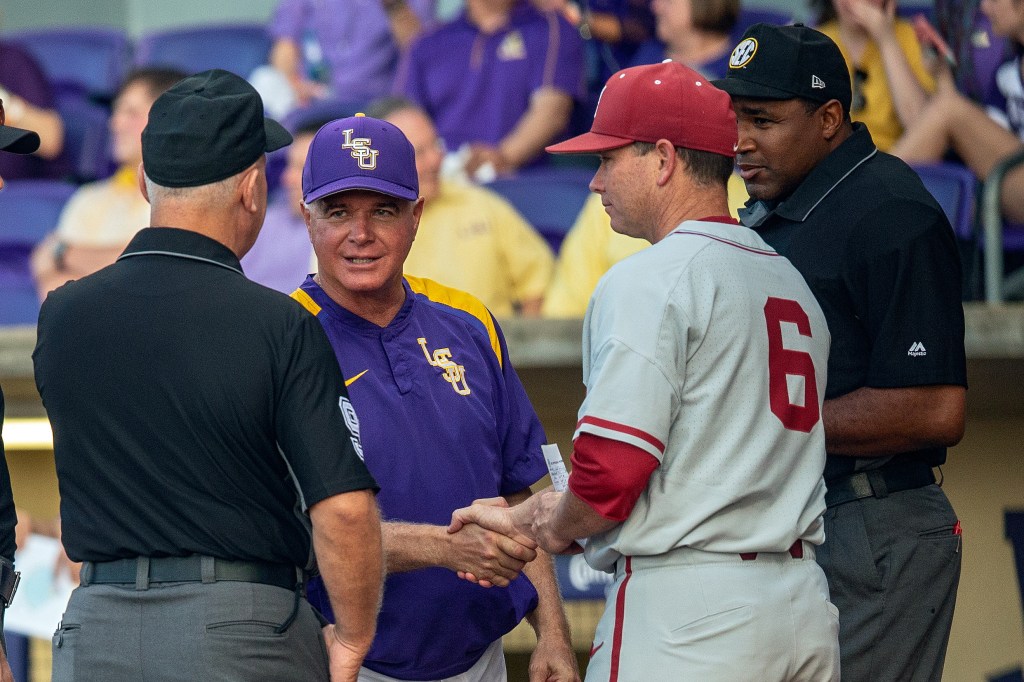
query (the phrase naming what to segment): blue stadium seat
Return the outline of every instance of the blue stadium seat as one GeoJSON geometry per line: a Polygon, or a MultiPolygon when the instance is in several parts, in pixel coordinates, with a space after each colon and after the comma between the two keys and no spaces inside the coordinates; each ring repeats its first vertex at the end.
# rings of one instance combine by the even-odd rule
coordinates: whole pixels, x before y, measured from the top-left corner
{"type": "Polygon", "coordinates": [[[523,171],[515,176],[499,179],[485,186],[501,195],[515,207],[526,219],[548,242],[556,253],[590,193],[588,186],[594,172],[588,169],[564,167],[551,167],[523,171]]]}
{"type": "Polygon", "coordinates": [[[102,101],[111,100],[124,77],[131,62],[131,43],[123,31],[105,27],[57,27],[11,33],[7,39],[22,46],[35,57],[55,88],[74,88],[84,95],[102,101]]]}
{"type": "Polygon", "coordinates": [[[135,54],[135,64],[142,66],[169,66],[178,68],[190,74],[216,68],[227,70],[247,79],[255,68],[267,62],[272,42],[263,24],[224,24],[220,25],[207,25],[155,32],[143,36],[137,43],[135,54]]]}
{"type": "Polygon", "coordinates": [[[3,227],[0,234],[0,325],[36,324],[38,316],[39,303],[29,268],[29,258],[33,247],[56,226],[61,210],[68,199],[77,188],[75,184],[46,180],[13,180],[6,183],[0,194],[0,213],[3,217],[3,227]]]}
{"type": "Polygon", "coordinates": [[[63,119],[65,136],[63,156],[67,161],[71,175],[76,182],[87,182],[107,177],[116,169],[110,146],[108,120],[111,113],[106,107],[96,104],[73,93],[65,92],[57,95],[57,110],[63,119]]]}
{"type": "Polygon", "coordinates": [[[978,182],[973,173],[964,166],[952,163],[919,164],[913,167],[927,188],[945,212],[958,238],[967,241],[975,239],[975,207],[978,182]]]}

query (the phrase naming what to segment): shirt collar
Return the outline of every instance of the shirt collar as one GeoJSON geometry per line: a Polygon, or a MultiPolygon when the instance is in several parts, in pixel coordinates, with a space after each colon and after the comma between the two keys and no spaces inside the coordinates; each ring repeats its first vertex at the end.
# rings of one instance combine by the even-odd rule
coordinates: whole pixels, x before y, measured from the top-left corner
{"type": "Polygon", "coordinates": [[[221,243],[200,233],[185,229],[161,227],[148,227],[138,232],[118,259],[119,260],[135,256],[161,255],[203,262],[232,270],[244,276],[239,260],[233,252],[221,243]]]}
{"type": "Polygon", "coordinates": [[[854,123],[852,135],[835,149],[810,172],[788,198],[781,202],[749,201],[739,213],[742,223],[749,227],[756,227],[771,214],[796,222],[804,222],[826,196],[834,190],[858,167],[878,152],[866,127],[861,123],[854,123]]]}

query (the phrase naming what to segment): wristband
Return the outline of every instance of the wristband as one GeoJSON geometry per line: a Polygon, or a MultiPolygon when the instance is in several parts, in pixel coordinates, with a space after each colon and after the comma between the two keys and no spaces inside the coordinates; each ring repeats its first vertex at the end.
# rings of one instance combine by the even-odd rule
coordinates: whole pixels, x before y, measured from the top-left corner
{"type": "Polygon", "coordinates": [[[52,254],[56,271],[61,272],[66,271],[66,262],[65,258],[68,245],[65,241],[57,241],[54,246],[52,254]]]}

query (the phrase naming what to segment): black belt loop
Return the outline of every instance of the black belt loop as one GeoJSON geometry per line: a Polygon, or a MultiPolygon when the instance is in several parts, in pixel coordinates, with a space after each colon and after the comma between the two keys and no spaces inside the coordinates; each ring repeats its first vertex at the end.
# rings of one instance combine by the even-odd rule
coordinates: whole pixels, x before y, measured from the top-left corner
{"type": "Polygon", "coordinates": [[[136,564],[135,585],[135,589],[138,591],[143,591],[149,589],[149,582],[150,584],[149,573],[150,561],[149,557],[139,557],[136,564]]]}
{"type": "Polygon", "coordinates": [[[204,555],[200,557],[200,572],[201,582],[204,584],[211,584],[216,581],[215,562],[213,557],[204,555]]]}
{"type": "Polygon", "coordinates": [[[82,565],[79,582],[82,587],[86,587],[90,584],[93,571],[93,562],[89,561],[84,561],[82,565]]]}
{"type": "Polygon", "coordinates": [[[885,479],[883,471],[878,469],[866,471],[867,477],[871,485],[874,497],[879,498],[884,498],[888,496],[889,492],[885,479]]]}

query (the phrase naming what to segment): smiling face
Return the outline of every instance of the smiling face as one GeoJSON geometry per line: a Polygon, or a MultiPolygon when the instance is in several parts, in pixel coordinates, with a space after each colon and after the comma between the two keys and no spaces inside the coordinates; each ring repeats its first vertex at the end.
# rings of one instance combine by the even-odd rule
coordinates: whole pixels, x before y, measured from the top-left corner
{"type": "Polygon", "coordinates": [[[738,139],[736,165],[751,197],[760,200],[779,200],[789,196],[817,164],[829,154],[831,149],[822,132],[820,110],[809,113],[804,100],[767,100],[733,97],[733,107],[737,117],[738,139]]]}
{"type": "Polygon", "coordinates": [[[363,308],[397,305],[392,314],[396,313],[405,297],[402,282],[403,265],[414,240],[423,206],[423,199],[413,202],[366,190],[350,190],[327,196],[303,211],[311,241],[319,263],[318,282],[332,299],[356,314],[362,314],[363,308]]]}

